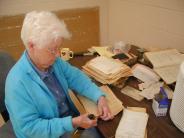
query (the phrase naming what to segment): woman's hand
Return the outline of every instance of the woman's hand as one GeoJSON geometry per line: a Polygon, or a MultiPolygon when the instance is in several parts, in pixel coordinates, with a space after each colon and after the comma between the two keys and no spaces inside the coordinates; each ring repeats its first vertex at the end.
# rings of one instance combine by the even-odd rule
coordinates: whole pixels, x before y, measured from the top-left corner
{"type": "Polygon", "coordinates": [[[73,127],[79,127],[87,129],[88,128],[92,127],[97,126],[97,118],[93,119],[94,120],[89,119],[88,114],[85,114],[81,115],[77,117],[75,117],[72,119],[73,127]]]}
{"type": "Polygon", "coordinates": [[[103,120],[109,120],[114,118],[114,117],[111,112],[108,105],[106,100],[104,96],[101,96],[98,101],[98,107],[99,117],[103,120]]]}

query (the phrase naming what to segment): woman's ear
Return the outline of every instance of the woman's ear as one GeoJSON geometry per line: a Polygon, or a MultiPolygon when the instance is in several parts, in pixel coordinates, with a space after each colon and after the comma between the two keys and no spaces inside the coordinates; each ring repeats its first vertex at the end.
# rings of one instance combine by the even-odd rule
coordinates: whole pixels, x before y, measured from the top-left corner
{"type": "Polygon", "coordinates": [[[31,41],[29,41],[28,44],[27,49],[26,49],[30,57],[34,54],[35,50],[35,46],[33,42],[31,41]]]}
{"type": "Polygon", "coordinates": [[[28,43],[28,49],[30,49],[34,47],[33,43],[30,41],[28,43]]]}

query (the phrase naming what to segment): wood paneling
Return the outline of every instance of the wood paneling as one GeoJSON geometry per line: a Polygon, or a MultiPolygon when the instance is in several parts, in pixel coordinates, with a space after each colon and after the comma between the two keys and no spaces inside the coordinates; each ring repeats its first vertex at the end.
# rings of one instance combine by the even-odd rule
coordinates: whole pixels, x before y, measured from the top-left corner
{"type": "MultiPolygon", "coordinates": [[[[95,7],[91,8],[73,9],[67,10],[63,10],[55,12],[59,18],[63,19],[67,25],[67,26],[69,30],[72,34],[72,38],[70,40],[66,40],[63,45],[63,47],[68,47],[75,52],[85,51],[86,50],[93,45],[99,45],[99,9],[98,7],[95,7]]],[[[20,56],[24,49],[25,49],[22,42],[20,38],[20,33],[22,24],[24,17],[24,15],[19,15],[15,16],[10,16],[0,17],[0,50],[5,51],[9,53],[17,60],[20,56]]]]}

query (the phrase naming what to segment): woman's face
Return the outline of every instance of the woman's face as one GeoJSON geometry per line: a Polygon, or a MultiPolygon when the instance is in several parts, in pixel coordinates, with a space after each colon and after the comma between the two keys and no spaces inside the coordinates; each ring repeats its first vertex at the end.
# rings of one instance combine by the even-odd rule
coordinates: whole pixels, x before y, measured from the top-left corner
{"type": "Polygon", "coordinates": [[[41,48],[38,47],[34,45],[29,45],[28,53],[32,61],[36,66],[39,69],[43,71],[47,70],[55,61],[55,60],[59,55],[60,57],[60,52],[61,44],[63,43],[63,39],[61,38],[59,38],[54,41],[54,40],[47,44],[45,47],[41,48]]]}

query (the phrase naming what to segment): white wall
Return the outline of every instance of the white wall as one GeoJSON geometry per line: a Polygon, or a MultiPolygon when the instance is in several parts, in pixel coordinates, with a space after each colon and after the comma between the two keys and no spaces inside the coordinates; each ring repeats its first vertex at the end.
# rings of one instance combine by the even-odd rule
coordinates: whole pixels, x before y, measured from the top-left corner
{"type": "Polygon", "coordinates": [[[106,43],[108,40],[108,0],[0,0],[0,16],[11,15],[15,15],[19,14],[26,13],[33,10],[50,10],[54,11],[58,10],[67,9],[77,8],[90,7],[99,6],[100,8],[100,37],[101,43],[102,45],[106,43]]]}
{"type": "Polygon", "coordinates": [[[109,43],[113,44],[115,42],[121,40],[130,43],[136,44],[136,45],[148,48],[148,47],[171,48],[176,48],[184,52],[184,0],[110,0],[109,3],[109,43]]]}

